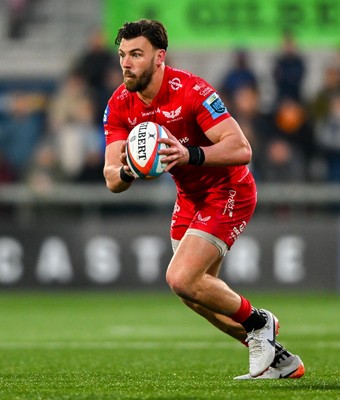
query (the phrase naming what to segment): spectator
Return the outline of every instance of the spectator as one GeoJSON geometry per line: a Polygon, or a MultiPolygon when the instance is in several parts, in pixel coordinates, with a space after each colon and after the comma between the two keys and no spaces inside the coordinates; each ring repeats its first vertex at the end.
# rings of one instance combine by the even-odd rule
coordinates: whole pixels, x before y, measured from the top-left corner
{"type": "Polygon", "coordinates": [[[77,72],[71,72],[65,79],[60,88],[51,102],[49,112],[49,125],[52,134],[57,163],[62,175],[65,180],[76,181],[79,179],[86,180],[86,174],[84,177],[84,170],[88,170],[87,171],[92,180],[103,179],[102,169],[103,159],[103,135],[95,121],[95,103],[91,92],[82,76],[77,72]]]}
{"type": "Polygon", "coordinates": [[[233,100],[234,95],[239,88],[246,87],[251,87],[255,89],[257,86],[257,78],[252,68],[249,63],[249,56],[246,50],[236,50],[233,56],[233,63],[232,67],[225,75],[222,79],[220,87],[221,96],[223,96],[227,103],[233,100]]]}
{"type": "Polygon", "coordinates": [[[250,166],[253,173],[258,180],[263,179],[263,171],[265,167],[263,164],[263,156],[264,150],[269,133],[272,128],[268,116],[261,111],[260,108],[259,91],[252,85],[250,86],[244,86],[237,89],[234,94],[233,109],[233,114],[239,123],[253,150],[253,156],[250,166]]]}
{"type": "Polygon", "coordinates": [[[268,130],[270,134],[267,138],[267,142],[264,159],[263,178],[268,181],[282,181],[286,182],[307,180],[309,176],[310,163],[314,155],[314,140],[313,129],[308,120],[308,116],[304,107],[298,101],[291,99],[284,99],[279,105],[272,115],[272,129],[268,130]]]}
{"type": "MultiPolygon", "coordinates": [[[[10,167],[2,153],[0,151],[0,184],[3,183],[10,183],[14,181],[15,177],[13,174],[13,172],[10,167]]],[[[1,137],[1,132],[0,135],[1,137]]]]}
{"type": "Polygon", "coordinates": [[[298,101],[302,101],[302,86],[306,71],[305,63],[302,56],[299,52],[295,41],[292,35],[288,34],[285,34],[283,39],[282,50],[275,61],[273,69],[273,75],[276,94],[276,99],[277,103],[286,98],[290,98],[298,101]]]}
{"type": "Polygon", "coordinates": [[[56,157],[56,153],[51,143],[48,143],[48,140],[43,140],[37,147],[34,153],[30,167],[27,173],[26,181],[31,187],[37,191],[43,192],[50,189],[54,184],[60,180],[59,172],[56,157]]]}
{"type": "Polygon", "coordinates": [[[94,93],[97,107],[96,114],[96,120],[98,124],[102,124],[102,118],[108,100],[107,95],[107,77],[112,69],[120,70],[118,61],[112,50],[108,48],[104,34],[99,28],[90,34],[87,47],[83,53],[76,60],[74,68],[82,75],[88,85],[94,93]]]}
{"type": "Polygon", "coordinates": [[[297,182],[302,182],[305,178],[304,161],[300,152],[293,146],[283,139],[275,138],[268,143],[264,159],[265,168],[262,176],[264,181],[269,182],[278,182],[282,183],[297,182]]]}
{"type": "Polygon", "coordinates": [[[29,11],[30,1],[28,0],[7,0],[8,18],[9,23],[8,26],[8,37],[11,39],[20,39],[24,38],[27,19],[27,16],[29,11]]]}
{"type": "Polygon", "coordinates": [[[94,101],[93,93],[89,88],[82,74],[75,70],[71,70],[64,78],[60,84],[56,93],[52,96],[48,112],[49,124],[52,131],[56,132],[66,124],[75,120],[76,118],[79,102],[85,99],[89,99],[89,101],[94,101]]]}
{"type": "Polygon", "coordinates": [[[332,65],[340,71],[340,45],[338,45],[338,46],[334,51],[333,56],[332,56],[330,64],[332,65]]]}
{"type": "Polygon", "coordinates": [[[334,94],[329,100],[330,104],[328,113],[316,124],[316,142],[325,158],[327,167],[327,180],[333,183],[335,182],[340,183],[340,92],[334,94]]]}
{"type": "Polygon", "coordinates": [[[120,67],[116,65],[112,65],[106,72],[104,82],[104,86],[102,90],[98,93],[97,98],[98,106],[97,111],[99,114],[96,120],[100,120],[100,126],[102,126],[102,122],[105,109],[108,102],[113,92],[123,83],[122,75],[120,67]]]}
{"type": "Polygon", "coordinates": [[[7,110],[3,109],[3,115],[0,133],[0,147],[2,151],[2,163],[5,170],[9,168],[11,171],[11,175],[15,181],[21,180],[24,176],[28,167],[35,149],[42,135],[44,123],[43,113],[45,105],[45,98],[39,94],[25,93],[19,92],[7,95],[7,110]]]}
{"type": "Polygon", "coordinates": [[[330,106],[331,100],[337,93],[340,93],[340,67],[339,69],[332,64],[326,67],[324,71],[323,82],[321,87],[314,97],[311,101],[311,114],[314,121],[316,124],[320,119],[324,119],[328,114],[330,110],[330,106]]]}

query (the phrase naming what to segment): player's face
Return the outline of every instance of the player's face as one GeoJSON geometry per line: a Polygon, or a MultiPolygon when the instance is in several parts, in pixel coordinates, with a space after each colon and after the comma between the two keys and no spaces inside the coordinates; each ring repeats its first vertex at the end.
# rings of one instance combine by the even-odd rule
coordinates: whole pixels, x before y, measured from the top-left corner
{"type": "Polygon", "coordinates": [[[155,59],[156,51],[145,37],[138,37],[130,40],[123,39],[119,47],[120,63],[123,72],[124,82],[127,89],[131,92],[142,92],[147,88],[151,81],[155,70],[155,59]]]}

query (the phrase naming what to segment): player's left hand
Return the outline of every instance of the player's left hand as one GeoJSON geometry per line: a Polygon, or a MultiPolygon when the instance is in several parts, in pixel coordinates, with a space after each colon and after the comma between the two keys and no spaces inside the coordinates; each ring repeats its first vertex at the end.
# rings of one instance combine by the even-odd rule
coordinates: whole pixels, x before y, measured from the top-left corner
{"type": "Polygon", "coordinates": [[[171,134],[169,130],[163,126],[162,127],[166,132],[169,138],[160,138],[157,142],[164,143],[169,147],[163,149],[158,152],[161,155],[165,155],[162,161],[168,164],[166,168],[165,167],[165,172],[167,172],[176,165],[187,165],[189,160],[189,153],[187,148],[181,144],[177,138],[171,134]]]}
{"type": "Polygon", "coordinates": [[[126,152],[126,141],[124,141],[121,146],[120,152],[121,151],[120,157],[120,161],[123,166],[124,169],[127,174],[131,176],[136,178],[136,176],[132,174],[132,173],[129,166],[128,165],[127,160],[127,156],[125,150],[126,152]]]}
{"type": "Polygon", "coordinates": [[[126,148],[126,141],[123,141],[120,149],[121,154],[120,155],[120,161],[123,165],[127,166],[128,164],[127,165],[127,161],[126,157],[127,158],[125,150],[126,148]]]}

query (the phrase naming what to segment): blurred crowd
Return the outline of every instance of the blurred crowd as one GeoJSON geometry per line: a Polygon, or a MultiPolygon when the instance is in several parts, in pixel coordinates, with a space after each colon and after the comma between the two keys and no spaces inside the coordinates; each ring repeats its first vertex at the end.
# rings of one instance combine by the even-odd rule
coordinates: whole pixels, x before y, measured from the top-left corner
{"type": "MultiPolygon", "coordinates": [[[[103,182],[103,169],[105,142],[102,125],[102,116],[109,97],[123,80],[116,56],[108,46],[101,31],[96,31],[91,35],[87,48],[77,57],[62,80],[51,93],[24,91],[9,91],[0,93],[0,183],[24,182],[38,188],[45,188],[57,182],[103,182]]],[[[334,50],[334,59],[324,67],[322,84],[312,98],[305,98],[303,88],[308,66],[293,37],[286,35],[273,61],[271,76],[274,88],[274,97],[270,108],[262,106],[261,83],[252,65],[249,53],[244,49],[231,53],[233,65],[225,71],[217,88],[230,112],[238,121],[253,147],[253,157],[251,168],[258,182],[340,182],[340,52],[334,50]]]]}
{"type": "Polygon", "coordinates": [[[91,35],[87,48],[74,61],[65,75],[53,91],[45,92],[33,92],[29,90],[5,91],[0,97],[0,182],[25,182],[37,188],[43,189],[57,182],[103,182],[103,169],[105,142],[102,125],[103,114],[109,97],[122,81],[122,76],[117,58],[112,50],[107,46],[104,35],[99,29],[91,35]]]}
{"type": "Polygon", "coordinates": [[[220,92],[231,114],[237,119],[253,148],[253,157],[251,167],[257,181],[268,182],[340,182],[340,51],[334,50],[334,57],[326,63],[322,72],[322,84],[311,98],[306,98],[303,92],[303,86],[308,68],[306,62],[293,37],[288,34],[283,37],[282,47],[273,60],[271,75],[274,91],[271,107],[261,107],[261,85],[252,67],[247,50],[236,51],[234,55],[234,64],[221,81],[220,92]]]}

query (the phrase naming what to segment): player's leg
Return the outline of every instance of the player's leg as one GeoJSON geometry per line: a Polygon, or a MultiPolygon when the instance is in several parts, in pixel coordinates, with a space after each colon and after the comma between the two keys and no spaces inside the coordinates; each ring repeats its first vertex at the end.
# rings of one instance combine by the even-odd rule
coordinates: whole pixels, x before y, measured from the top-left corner
{"type": "Polygon", "coordinates": [[[196,235],[185,235],[182,239],[169,265],[166,276],[167,281],[172,290],[179,296],[184,299],[204,307],[213,312],[228,316],[235,314],[239,310],[241,303],[240,296],[229,288],[225,282],[218,278],[208,273],[211,267],[218,261],[220,256],[219,251],[213,244],[204,238],[196,235]]]}
{"type": "MultiPolygon", "coordinates": [[[[293,354],[289,351],[276,340],[275,349],[275,357],[269,369],[255,379],[270,379],[293,378],[301,378],[305,373],[304,365],[299,356],[293,354]]],[[[234,321],[231,318],[221,314],[215,313],[200,305],[184,299],[181,299],[183,303],[198,314],[203,317],[214,326],[223,332],[241,342],[244,344],[247,337],[247,333],[241,324],[234,321]]],[[[220,256],[211,266],[207,272],[210,275],[217,277],[219,274],[223,256],[220,256]]],[[[254,379],[249,373],[235,378],[239,380],[254,379]]],[[[172,246],[175,253],[180,241],[172,240],[172,246]]]]}
{"type": "MultiPolygon", "coordinates": [[[[235,377],[234,379],[239,380],[262,379],[300,378],[304,375],[305,371],[304,365],[300,357],[290,352],[277,341],[275,342],[275,357],[269,368],[262,374],[254,378],[249,373],[235,377]]],[[[213,325],[223,332],[245,344],[245,342],[247,335],[245,330],[241,324],[237,323],[230,318],[223,315],[214,313],[203,307],[186,300],[182,299],[183,303],[200,315],[213,325]]]]}
{"type": "Polygon", "coordinates": [[[248,300],[234,292],[226,283],[217,277],[210,275],[209,271],[221,256],[220,250],[210,235],[191,234],[192,232],[183,236],[178,248],[171,261],[167,273],[167,282],[174,292],[183,299],[207,309],[213,313],[223,315],[230,318],[234,321],[240,323],[247,332],[247,341],[249,345],[250,357],[250,372],[252,376],[257,376],[269,367],[275,356],[275,342],[277,323],[274,317],[271,313],[253,308],[248,300]]]}
{"type": "MultiPolygon", "coordinates": [[[[202,306],[182,298],[182,302],[198,314],[203,317],[209,322],[223,332],[236,339],[243,343],[245,343],[247,336],[246,332],[243,326],[239,323],[232,320],[231,318],[224,315],[213,312],[202,306]]],[[[224,256],[219,256],[216,260],[207,271],[207,273],[214,277],[218,277],[223,257],[224,256]]],[[[175,252],[177,248],[179,241],[173,241],[173,248],[175,252]]]]}
{"type": "Polygon", "coordinates": [[[181,299],[183,303],[194,311],[198,314],[203,317],[209,322],[223,332],[236,339],[244,343],[247,337],[245,330],[241,324],[234,321],[230,318],[224,315],[213,312],[202,306],[194,303],[185,299],[181,299]]]}

